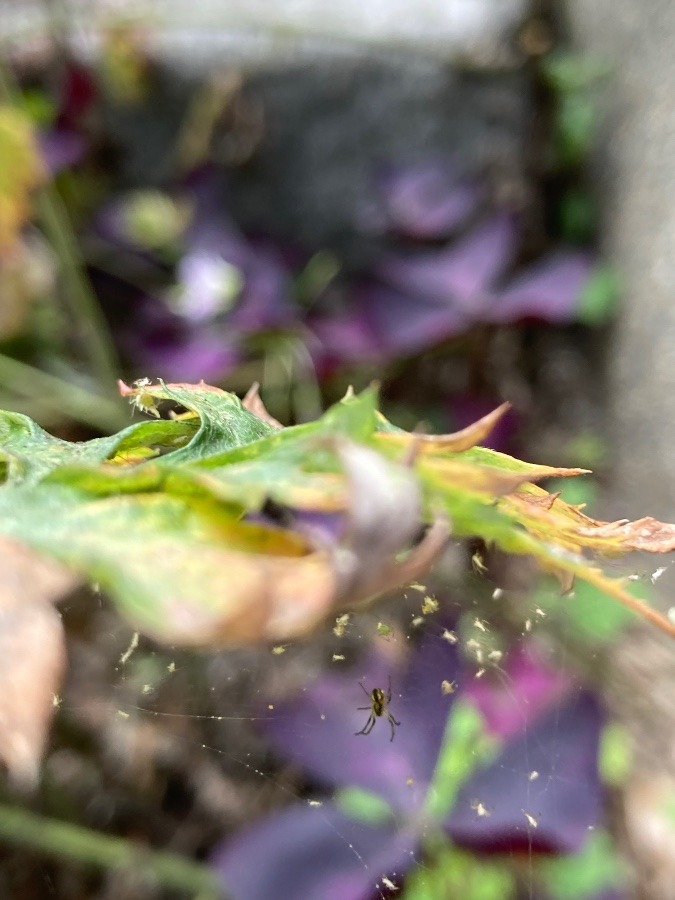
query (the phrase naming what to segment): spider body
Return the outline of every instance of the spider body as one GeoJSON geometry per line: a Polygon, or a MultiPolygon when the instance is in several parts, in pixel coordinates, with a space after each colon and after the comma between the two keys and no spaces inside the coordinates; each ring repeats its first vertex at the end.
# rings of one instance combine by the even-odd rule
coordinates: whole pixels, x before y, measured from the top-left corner
{"type": "Polygon", "coordinates": [[[373,729],[378,718],[385,716],[388,720],[391,728],[391,734],[390,741],[393,741],[395,733],[395,727],[400,725],[389,710],[388,706],[392,699],[391,680],[389,677],[388,689],[386,693],[380,688],[375,688],[369,693],[361,681],[359,683],[360,687],[369,699],[370,705],[366,707],[359,707],[358,710],[369,711],[370,714],[363,729],[355,733],[355,735],[368,735],[373,729]]]}

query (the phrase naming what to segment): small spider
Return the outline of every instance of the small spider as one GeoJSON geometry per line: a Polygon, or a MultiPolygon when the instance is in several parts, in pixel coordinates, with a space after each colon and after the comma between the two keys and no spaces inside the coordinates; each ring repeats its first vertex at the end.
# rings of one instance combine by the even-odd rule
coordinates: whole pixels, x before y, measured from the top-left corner
{"type": "Polygon", "coordinates": [[[369,707],[359,707],[358,710],[368,710],[370,714],[364,728],[360,731],[355,733],[355,735],[368,735],[374,727],[378,717],[386,716],[391,726],[391,736],[390,741],[394,741],[395,727],[401,725],[389,711],[388,706],[392,698],[391,679],[389,676],[388,689],[386,694],[382,689],[376,688],[369,692],[367,691],[362,682],[358,682],[361,688],[369,699],[370,703],[369,707]]]}

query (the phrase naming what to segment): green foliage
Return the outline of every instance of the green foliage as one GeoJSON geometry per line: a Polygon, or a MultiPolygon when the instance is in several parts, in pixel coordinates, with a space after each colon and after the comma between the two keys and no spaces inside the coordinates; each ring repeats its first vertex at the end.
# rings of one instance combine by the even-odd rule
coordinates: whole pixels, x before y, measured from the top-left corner
{"type": "Polygon", "coordinates": [[[553,900],[581,900],[597,896],[602,890],[621,886],[625,873],[625,866],[615,852],[610,836],[605,831],[599,831],[592,834],[581,852],[572,856],[555,858],[541,864],[543,877],[553,900]]]}
{"type": "Polygon", "coordinates": [[[435,856],[431,863],[423,867],[419,867],[406,877],[404,900],[436,900],[441,897],[454,898],[471,898],[471,900],[506,900],[514,896],[514,887],[513,878],[507,866],[471,855],[448,845],[435,856]]]}
{"type": "Polygon", "coordinates": [[[484,730],[482,718],[478,710],[468,703],[458,701],[454,704],[446,726],[442,748],[426,801],[425,805],[427,813],[435,819],[442,819],[452,808],[459,790],[475,768],[488,762],[495,751],[495,742],[488,737],[484,730]]]}
{"type": "Polygon", "coordinates": [[[387,803],[375,793],[356,787],[348,787],[337,792],[334,799],[335,804],[341,812],[353,819],[375,826],[380,825],[393,818],[393,811],[387,803]]]}
{"type": "Polygon", "coordinates": [[[655,612],[632,598],[623,581],[609,578],[580,555],[583,548],[614,555],[634,548],[662,553],[675,547],[675,528],[646,518],[638,523],[600,523],[533,483],[545,477],[578,475],[581,471],[534,465],[476,446],[504,409],[451,436],[410,435],[387,423],[378,411],[375,389],[347,397],[314,423],[282,429],[263,410],[208,385],[139,384],[121,391],[139,408],[156,417],[167,406],[173,417],[135,423],[116,435],[76,444],[52,437],[24,415],[0,413],[0,453],[6,482],[0,491],[0,533],[61,562],[106,589],[130,624],[160,640],[188,645],[217,645],[293,639],[334,613],[420,576],[442,552],[450,523],[455,536],[477,536],[508,551],[532,555],[563,580],[576,576],[591,587],[578,589],[580,623],[590,616],[600,590],[644,614],[669,631],[673,628],[655,612]],[[307,513],[332,515],[342,522],[339,539],[320,539],[292,523],[307,513]],[[288,511],[286,525],[257,516],[270,500],[288,511]],[[430,529],[418,546],[413,542],[423,520],[430,529]]]}

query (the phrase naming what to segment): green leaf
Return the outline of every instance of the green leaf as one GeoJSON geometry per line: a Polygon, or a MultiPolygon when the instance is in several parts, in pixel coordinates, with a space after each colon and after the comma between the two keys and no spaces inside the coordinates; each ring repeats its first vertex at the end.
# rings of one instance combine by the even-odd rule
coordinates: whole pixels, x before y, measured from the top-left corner
{"type": "Polygon", "coordinates": [[[602,732],[599,753],[599,770],[603,781],[606,785],[617,788],[624,785],[631,769],[633,755],[630,735],[624,727],[617,723],[610,723],[604,727],[602,732]]]}
{"type": "Polygon", "coordinates": [[[584,287],[579,302],[577,316],[582,323],[594,326],[604,324],[613,318],[616,312],[619,298],[620,290],[618,275],[613,267],[606,265],[597,267],[584,287]]]}
{"type": "Polygon", "coordinates": [[[586,90],[610,73],[611,69],[608,61],[596,56],[563,51],[559,51],[547,55],[541,62],[542,73],[552,88],[561,93],[574,93],[586,90]]]}
{"type": "Polygon", "coordinates": [[[456,701],[453,705],[447,722],[440,753],[425,802],[425,810],[430,817],[437,821],[442,821],[452,808],[459,790],[462,785],[476,768],[488,762],[496,754],[497,742],[486,734],[481,713],[468,702],[456,701]]]}
{"type": "Polygon", "coordinates": [[[393,811],[384,799],[372,792],[352,786],[341,790],[336,793],[334,800],[335,804],[343,814],[360,822],[374,826],[382,825],[393,818],[393,811]]]}
{"type": "MultiPolygon", "coordinates": [[[[633,614],[623,606],[619,605],[601,589],[579,580],[570,594],[561,597],[559,588],[547,582],[536,591],[533,603],[542,609],[556,622],[560,622],[566,635],[573,636],[578,641],[598,643],[606,643],[612,641],[629,624],[634,620],[633,614]]],[[[632,590],[639,596],[637,589],[628,587],[632,590]]]]}
{"type": "Polygon", "coordinates": [[[243,446],[268,435],[274,431],[273,427],[245,409],[236,395],[202,383],[196,385],[170,384],[160,383],[156,385],[138,384],[131,389],[125,385],[121,388],[123,395],[133,398],[141,408],[150,409],[153,401],[167,401],[196,413],[199,418],[199,425],[195,435],[188,445],[172,454],[171,464],[196,461],[230,449],[243,446]]]}
{"type": "Polygon", "coordinates": [[[241,641],[261,630],[260,613],[274,603],[275,591],[289,594],[300,609],[332,593],[332,576],[323,557],[309,553],[305,542],[294,534],[239,521],[227,508],[211,499],[178,497],[155,490],[147,483],[152,470],[139,470],[141,493],[124,493],[92,499],[66,485],[44,483],[33,487],[6,487],[0,495],[2,532],[75,568],[111,592],[119,608],[134,627],[166,643],[201,644],[241,641]]]}
{"type": "Polygon", "coordinates": [[[591,833],[581,853],[570,856],[545,860],[540,863],[543,878],[553,900],[583,900],[593,898],[603,890],[614,887],[620,887],[625,877],[626,869],[624,862],[618,855],[609,835],[603,831],[596,831],[591,833]]]}
{"type": "Polygon", "coordinates": [[[402,897],[406,900],[439,900],[439,898],[457,898],[463,900],[508,900],[515,896],[515,884],[512,875],[506,865],[475,856],[447,845],[433,855],[431,860],[406,875],[405,888],[402,897]]]}
{"type": "MultiPolygon", "coordinates": [[[[591,588],[578,586],[580,627],[587,627],[600,590],[674,634],[675,627],[656,611],[632,597],[625,580],[611,578],[581,555],[584,548],[614,555],[634,549],[662,552],[675,548],[675,527],[647,518],[635,522],[600,523],[533,483],[545,477],[578,475],[581,471],[534,465],[474,445],[507,408],[502,407],[455,435],[417,436],[391,430],[377,411],[377,389],[346,397],[315,422],[286,429],[256,416],[233,395],[206,385],[153,385],[144,381],[121,390],[140,408],[157,415],[160,402],[187,411],[170,420],[137,422],[113,436],[75,444],[50,436],[24,415],[0,412],[0,459],[5,482],[0,491],[0,532],[69,565],[85,578],[102,583],[132,625],[163,641],[206,645],[289,639],[301,635],[331,614],[423,575],[445,546],[449,522],[456,535],[477,536],[509,552],[534,556],[547,570],[586,582],[591,588]],[[290,523],[303,511],[340,513],[341,541],[314,538],[246,517],[270,500],[289,507],[290,523]],[[414,543],[423,520],[430,526],[421,542],[414,543]]],[[[602,622],[609,623],[617,607],[609,605],[602,622]]],[[[446,798],[453,792],[450,781],[437,794],[446,798]]]]}

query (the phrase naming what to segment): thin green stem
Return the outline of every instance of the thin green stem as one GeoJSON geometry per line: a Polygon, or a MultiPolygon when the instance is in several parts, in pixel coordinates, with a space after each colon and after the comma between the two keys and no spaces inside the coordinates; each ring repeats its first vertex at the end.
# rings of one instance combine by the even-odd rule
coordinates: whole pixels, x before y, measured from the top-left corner
{"type": "Polygon", "coordinates": [[[123,838],[101,834],[79,826],[39,815],[20,808],[0,805],[0,841],[29,848],[61,860],[65,858],[99,869],[131,869],[169,889],[184,891],[187,895],[200,900],[225,900],[226,895],[213,872],[205,866],[174,854],[149,850],[123,838]]]}
{"type": "Polygon", "coordinates": [[[82,336],[82,341],[97,379],[107,394],[111,393],[121,370],[107,324],[85,274],[82,260],[68,215],[57,191],[51,183],[41,189],[36,196],[34,206],[47,236],[60,261],[66,296],[74,321],[82,336]]]}
{"type": "MultiPolygon", "coordinates": [[[[72,318],[81,335],[82,343],[96,378],[105,394],[110,397],[115,390],[116,380],[121,370],[109,329],[96,298],[85,275],[83,262],[68,214],[53,182],[49,182],[35,194],[34,208],[46,234],[60,262],[67,301],[72,318]]],[[[0,52],[0,94],[5,102],[14,103],[17,96],[17,88],[0,52]]]]}
{"type": "Polygon", "coordinates": [[[18,395],[50,405],[62,415],[68,415],[76,420],[102,430],[113,432],[128,424],[128,416],[120,402],[99,395],[13,358],[0,354],[0,378],[3,388],[11,391],[18,395]]]}

